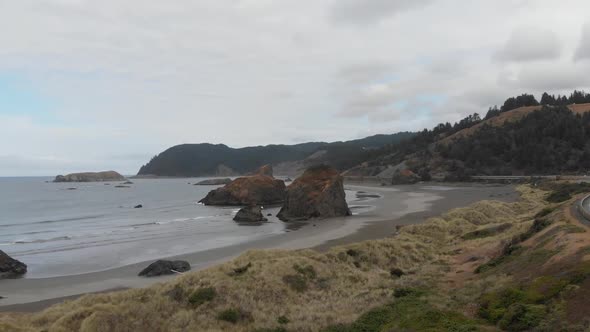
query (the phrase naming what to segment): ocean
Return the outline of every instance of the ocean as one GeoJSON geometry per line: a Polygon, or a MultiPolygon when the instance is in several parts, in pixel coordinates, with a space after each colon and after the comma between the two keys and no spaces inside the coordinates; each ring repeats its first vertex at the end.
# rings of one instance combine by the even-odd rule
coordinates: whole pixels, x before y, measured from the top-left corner
{"type": "MultiPolygon", "coordinates": [[[[116,188],[121,182],[95,183],[51,183],[52,178],[29,177],[25,178],[0,178],[0,249],[27,264],[29,269],[26,278],[41,278],[95,272],[144,261],[227,246],[275,235],[289,231],[286,224],[274,217],[280,208],[275,207],[265,209],[265,213],[273,213],[268,222],[255,226],[238,224],[232,220],[234,214],[238,211],[239,207],[212,207],[196,203],[216,186],[196,186],[192,184],[204,178],[144,179],[133,179],[128,188],[116,188]],[[133,208],[141,203],[142,208],[133,208]]],[[[354,192],[347,192],[347,198],[354,198],[354,192]]]]}

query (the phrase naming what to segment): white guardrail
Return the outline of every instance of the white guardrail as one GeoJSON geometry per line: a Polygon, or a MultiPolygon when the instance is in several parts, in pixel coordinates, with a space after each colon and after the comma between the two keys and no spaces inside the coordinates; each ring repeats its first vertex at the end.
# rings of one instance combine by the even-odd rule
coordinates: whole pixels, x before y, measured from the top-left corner
{"type": "Polygon", "coordinates": [[[579,201],[578,209],[581,215],[588,221],[590,221],[590,211],[586,210],[586,206],[589,206],[585,203],[589,200],[590,200],[590,195],[588,195],[579,201]]]}

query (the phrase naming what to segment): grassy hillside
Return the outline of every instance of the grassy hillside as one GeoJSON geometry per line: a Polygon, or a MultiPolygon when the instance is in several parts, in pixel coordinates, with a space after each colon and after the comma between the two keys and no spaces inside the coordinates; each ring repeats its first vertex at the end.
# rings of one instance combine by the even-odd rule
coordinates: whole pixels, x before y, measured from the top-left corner
{"type": "Polygon", "coordinates": [[[588,322],[585,313],[590,305],[590,238],[586,227],[579,224],[570,211],[571,201],[549,204],[545,199],[550,192],[521,185],[521,201],[513,203],[482,201],[469,207],[456,209],[423,224],[402,227],[394,237],[334,248],[324,253],[309,250],[291,251],[268,250],[247,252],[231,262],[198,272],[188,273],[174,280],[148,288],[93,295],[52,307],[38,314],[0,316],[0,330],[21,331],[205,331],[387,331],[396,330],[419,331],[490,331],[499,330],[520,331],[534,328],[545,331],[568,330],[581,331],[588,322]]]}

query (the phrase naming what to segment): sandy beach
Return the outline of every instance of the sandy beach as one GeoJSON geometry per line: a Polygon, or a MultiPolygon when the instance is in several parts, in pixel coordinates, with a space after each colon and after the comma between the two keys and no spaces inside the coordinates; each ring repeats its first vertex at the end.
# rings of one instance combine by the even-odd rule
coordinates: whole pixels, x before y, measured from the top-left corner
{"type": "MultiPolygon", "coordinates": [[[[313,248],[319,250],[348,243],[387,237],[395,232],[396,226],[422,222],[430,217],[438,215],[450,209],[467,205],[485,199],[513,201],[519,198],[513,186],[506,186],[471,184],[424,184],[390,187],[383,187],[373,184],[347,183],[346,188],[357,192],[357,200],[351,211],[365,211],[350,217],[312,221],[302,225],[298,225],[288,232],[241,244],[181,255],[169,258],[185,260],[191,263],[193,271],[203,269],[215,264],[226,261],[248,250],[255,249],[294,249],[313,248]]],[[[175,276],[148,278],[137,277],[138,272],[154,260],[102,271],[76,275],[34,279],[28,278],[5,280],[0,281],[0,295],[4,297],[0,302],[0,311],[28,312],[41,310],[52,304],[88,293],[142,287],[174,278],[175,276]]],[[[278,207],[268,212],[276,214],[278,207]]]]}

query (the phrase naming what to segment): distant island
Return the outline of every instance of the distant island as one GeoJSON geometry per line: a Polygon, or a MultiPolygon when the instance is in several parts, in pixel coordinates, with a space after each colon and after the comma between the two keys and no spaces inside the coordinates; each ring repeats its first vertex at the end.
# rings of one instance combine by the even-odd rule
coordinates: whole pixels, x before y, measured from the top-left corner
{"type": "Polygon", "coordinates": [[[113,171],[104,171],[102,172],[93,172],[73,173],[66,175],[57,175],[53,182],[59,183],[64,182],[96,182],[119,181],[124,181],[127,179],[125,177],[117,172],[113,171]]]}

